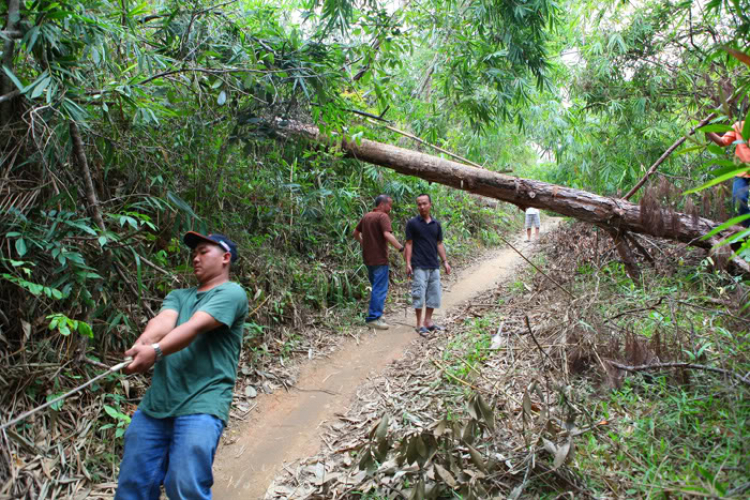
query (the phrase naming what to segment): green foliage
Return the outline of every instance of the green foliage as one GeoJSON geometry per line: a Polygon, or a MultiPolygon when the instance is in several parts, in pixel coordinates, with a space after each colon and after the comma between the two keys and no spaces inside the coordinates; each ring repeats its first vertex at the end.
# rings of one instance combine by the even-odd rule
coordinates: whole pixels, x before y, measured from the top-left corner
{"type": "Polygon", "coordinates": [[[454,337],[448,345],[444,355],[444,360],[450,363],[446,373],[451,374],[445,378],[445,382],[462,387],[460,380],[477,377],[478,371],[478,365],[488,358],[491,341],[489,318],[478,318],[466,321],[470,327],[462,333],[454,337]],[[463,357],[456,358],[455,351],[460,349],[464,351],[463,357]]]}
{"type": "Polygon", "coordinates": [[[114,400],[117,407],[115,407],[105,404],[103,406],[104,412],[116,422],[105,424],[99,427],[100,432],[113,428],[115,429],[115,438],[119,439],[123,437],[126,429],[131,421],[131,417],[121,411],[120,404],[121,399],[118,395],[108,394],[109,397],[114,400]]]}
{"type": "MultiPolygon", "coordinates": [[[[611,491],[613,485],[624,496],[645,497],[657,494],[698,494],[722,496],[729,494],[730,486],[743,482],[748,424],[750,412],[746,389],[714,374],[695,370],[680,372],[647,372],[626,375],[622,386],[601,399],[588,410],[593,419],[609,422],[610,431],[589,437],[578,449],[578,468],[590,488],[602,492],[611,491]]],[[[715,271],[707,260],[699,261],[689,254],[680,256],[677,266],[667,274],[648,271],[643,283],[638,286],[624,276],[624,270],[600,274],[590,267],[575,280],[579,295],[596,287],[605,295],[598,300],[601,318],[608,318],[606,327],[629,337],[630,346],[639,343],[644,352],[658,352],[658,358],[642,364],[676,359],[711,366],[722,366],[741,374],[747,372],[747,355],[750,344],[744,328],[744,320],[727,311],[703,306],[718,297],[724,297],[732,311],[736,311],[731,302],[740,285],[715,271]],[[685,265],[684,259],[692,260],[690,265],[685,265]]],[[[637,356],[627,348],[620,354],[599,352],[601,357],[637,356]]],[[[588,335],[596,335],[601,343],[606,337],[600,329],[588,327],[588,335]]]]}
{"type": "MultiPolygon", "coordinates": [[[[441,30],[441,39],[463,49],[473,60],[465,66],[477,76],[491,67],[509,71],[507,78],[543,77],[545,64],[544,29],[554,17],[554,5],[543,0],[513,13],[508,4],[475,4],[471,10],[473,20],[486,20],[481,36],[503,53],[483,62],[486,51],[455,31],[468,26],[452,5],[432,5],[429,9],[451,8],[450,24],[415,5],[393,10],[389,7],[329,1],[305,23],[287,11],[301,8],[297,3],[240,2],[222,3],[173,0],[150,3],[72,2],[21,2],[13,58],[0,77],[22,96],[3,105],[0,151],[4,177],[0,190],[0,243],[7,251],[0,262],[0,299],[4,310],[20,313],[1,317],[4,337],[16,350],[24,344],[40,361],[125,351],[168,291],[177,286],[190,286],[191,268],[180,236],[188,230],[224,232],[238,241],[241,251],[235,277],[250,293],[253,328],[248,331],[247,346],[262,350],[269,336],[281,336],[286,356],[300,341],[278,333],[289,324],[297,326],[311,312],[351,306],[368,295],[359,249],[350,234],[377,194],[386,193],[395,198],[394,227],[401,240],[405,221],[414,214],[414,194],[430,189],[438,217],[445,223],[449,253],[499,242],[496,233],[509,225],[504,213],[481,208],[475,199],[341,157],[341,153],[320,150],[300,142],[280,142],[268,125],[275,118],[317,122],[325,131],[390,140],[389,132],[367,129],[353,120],[352,108],[374,111],[391,106],[392,117],[406,120],[413,100],[402,87],[421,69],[404,63],[415,50],[431,58],[434,49],[404,27],[441,30]],[[71,122],[81,135],[83,151],[74,144],[71,122]]],[[[448,89],[435,104],[455,103],[451,116],[435,121],[436,130],[448,130],[448,119],[462,119],[441,144],[452,148],[465,142],[473,159],[502,151],[486,143],[476,129],[498,117],[499,101],[493,113],[468,118],[456,88],[448,89]]],[[[526,152],[521,140],[516,140],[516,151],[526,152]]],[[[497,167],[509,165],[509,152],[497,167]]]]}
{"type": "MultiPolygon", "coordinates": [[[[750,170],[750,166],[741,162],[736,155],[732,161],[722,159],[723,151],[714,144],[709,144],[707,148],[707,154],[709,158],[705,165],[716,165],[720,167],[710,172],[711,179],[699,187],[686,191],[685,195],[701,192],[713,186],[739,175],[744,175],[750,170]]],[[[750,229],[733,234],[717,244],[717,248],[726,245],[734,245],[737,246],[731,257],[741,256],[746,259],[750,250],[750,229]]],[[[709,239],[737,224],[744,223],[750,218],[750,214],[734,216],[702,237],[705,239],[709,239]]],[[[710,133],[720,132],[725,133],[734,130],[733,126],[719,123],[715,123],[702,128],[703,132],[710,133]]],[[[750,110],[748,110],[741,132],[743,139],[734,142],[747,144],[747,137],[750,137],[750,110]]],[[[732,57],[746,64],[750,69],[750,56],[739,51],[723,47],[732,57]]],[[[731,116],[721,116],[722,110],[718,108],[715,113],[721,115],[716,121],[727,119],[731,116]]],[[[745,87],[745,98],[750,97],[750,82],[745,87]]],[[[742,123],[738,118],[734,123],[742,123]]],[[[722,109],[726,111],[727,105],[722,109]]]]}
{"type": "MultiPolygon", "coordinates": [[[[632,185],[667,146],[710,111],[720,112],[712,131],[745,114],[726,99],[748,89],[747,69],[718,45],[745,50],[750,23],[735,1],[713,0],[699,19],[692,3],[650,0],[640,6],[545,0],[444,2],[440,0],[400,4],[331,0],[299,2],[223,2],[164,0],[148,3],[84,1],[22,1],[17,30],[21,33],[0,80],[22,95],[1,104],[0,157],[2,168],[0,295],[3,336],[14,352],[23,346],[36,362],[67,361],[81,348],[87,353],[123,352],[171,287],[189,285],[190,264],[179,238],[185,230],[222,231],[239,241],[242,257],[235,267],[236,278],[250,292],[252,313],[244,342],[259,355],[289,356],[301,339],[281,332],[288,324],[299,327],[307,312],[354,305],[368,294],[359,249],[351,237],[353,227],[378,193],[394,197],[393,226],[400,240],[417,192],[430,191],[450,255],[474,252],[478,244],[499,244],[498,234],[512,223],[507,213],[482,207],[474,198],[402,176],[300,142],[280,141],[272,126],[275,119],[316,122],[326,133],[379,139],[421,149],[391,131],[369,126],[350,110],[363,110],[492,170],[506,170],[613,195],[632,185]],[[85,148],[78,152],[71,136],[71,123],[77,124],[85,148]],[[91,185],[99,202],[91,203],[91,185]]],[[[682,190],[722,183],[736,168],[725,152],[705,145],[700,136],[692,147],[670,157],[660,170],[682,190]]],[[[484,359],[489,338],[479,320],[464,340],[474,346],[463,360],[451,360],[449,373],[459,378],[472,376],[472,367],[484,359]]],[[[615,263],[603,271],[631,299],[640,292],[615,263]]],[[[118,437],[127,422],[117,394],[113,404],[103,406],[118,437]]],[[[643,321],[645,333],[681,322],[666,314],[643,321]]],[[[694,358],[713,354],[719,344],[715,339],[688,351],[694,358]]],[[[43,386],[29,385],[27,395],[32,400],[45,394],[43,386]]]]}
{"type": "MultiPolygon", "coordinates": [[[[60,299],[64,296],[60,290],[29,281],[20,276],[7,273],[1,273],[0,277],[26,290],[34,296],[39,296],[43,294],[48,298],[55,299],[60,299]]],[[[34,264],[33,262],[19,261],[2,258],[2,261],[9,264],[14,268],[14,272],[20,272],[27,276],[31,276],[32,272],[31,268],[34,264]]],[[[23,251],[18,251],[18,245],[15,245],[19,256],[26,255],[25,246],[22,246],[23,251]]],[[[17,241],[24,241],[20,237],[17,241]]]]}
{"type": "Polygon", "coordinates": [[[66,336],[70,335],[73,332],[77,332],[82,335],[93,339],[93,331],[90,325],[85,322],[71,319],[60,313],[49,315],[45,318],[51,320],[47,328],[51,331],[57,330],[61,335],[66,336]]]}
{"type": "Polygon", "coordinates": [[[655,488],[660,491],[675,489],[685,494],[690,493],[726,496],[733,473],[727,471],[743,469],[743,457],[748,453],[743,444],[747,438],[748,418],[750,407],[745,397],[736,401],[734,396],[718,385],[680,388],[672,387],[661,377],[648,382],[628,381],[623,388],[613,394],[601,416],[608,419],[619,418],[618,431],[612,431],[602,440],[589,439],[581,451],[582,464],[594,474],[608,473],[612,469],[619,470],[622,477],[617,480],[627,480],[629,485],[623,493],[629,496],[646,496],[655,488]]]}
{"type": "MultiPolygon", "coordinates": [[[[701,15],[694,12],[694,2],[674,3],[668,0],[653,0],[633,7],[617,4],[595,4],[587,2],[570,2],[555,42],[561,57],[551,70],[558,90],[534,96],[535,104],[525,111],[526,121],[535,125],[528,131],[543,150],[553,153],[557,168],[531,174],[551,181],[605,194],[623,194],[638,181],[667,148],[700,120],[719,107],[724,120],[733,120],[739,100],[735,98],[749,83],[747,72],[721,50],[721,46],[747,45],[747,34],[734,28],[742,24],[741,15],[731,8],[733,18],[728,18],[711,7],[701,15]]],[[[680,188],[690,188],[703,183],[711,176],[705,148],[697,148],[668,156],[657,172],[680,188]]],[[[701,133],[694,142],[706,145],[701,133]]]]}

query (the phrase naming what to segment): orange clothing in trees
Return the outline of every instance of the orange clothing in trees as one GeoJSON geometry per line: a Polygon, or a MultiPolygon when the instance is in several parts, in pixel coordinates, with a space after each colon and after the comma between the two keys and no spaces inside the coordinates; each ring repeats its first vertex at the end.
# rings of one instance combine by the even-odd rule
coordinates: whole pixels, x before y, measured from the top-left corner
{"type": "MultiPolygon", "coordinates": [[[[744,140],[741,134],[742,128],[744,126],[744,122],[738,122],[733,125],[733,131],[725,133],[725,134],[719,138],[723,146],[728,146],[739,140],[744,140]]],[[[747,143],[741,143],[736,145],[735,156],[743,163],[750,163],[750,148],[747,143]]],[[[750,172],[745,172],[738,175],[740,177],[750,178],[750,172]]]]}

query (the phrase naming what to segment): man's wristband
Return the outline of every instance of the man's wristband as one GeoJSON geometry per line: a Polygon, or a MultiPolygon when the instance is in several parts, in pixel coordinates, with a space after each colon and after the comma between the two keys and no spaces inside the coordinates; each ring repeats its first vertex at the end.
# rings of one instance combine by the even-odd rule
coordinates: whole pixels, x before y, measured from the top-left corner
{"type": "Polygon", "coordinates": [[[403,253],[405,249],[405,246],[402,246],[398,251],[401,253],[403,253]]]}

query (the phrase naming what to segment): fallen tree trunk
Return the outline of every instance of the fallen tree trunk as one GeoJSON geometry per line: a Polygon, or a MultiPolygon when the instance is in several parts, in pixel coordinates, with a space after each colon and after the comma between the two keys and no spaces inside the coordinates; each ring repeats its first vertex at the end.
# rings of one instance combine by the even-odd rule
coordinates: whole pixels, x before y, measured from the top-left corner
{"type": "MultiPolygon", "coordinates": [[[[644,213],[639,205],[623,200],[535,180],[512,177],[495,172],[469,166],[445,159],[366,139],[355,141],[337,138],[336,145],[348,156],[369,163],[389,168],[398,172],[513,204],[522,209],[532,207],[548,210],[586,222],[621,232],[629,231],[677,241],[710,250],[719,240],[715,238],[704,240],[703,236],[721,224],[708,219],[666,209],[649,209],[649,213],[644,213]]],[[[329,144],[332,140],[321,134],[316,127],[296,122],[277,121],[277,130],[283,135],[302,136],[314,141],[329,144]]],[[[745,271],[750,273],[750,266],[742,259],[733,259],[733,263],[745,271]]],[[[725,232],[724,236],[735,233],[731,230],[725,232]]]]}

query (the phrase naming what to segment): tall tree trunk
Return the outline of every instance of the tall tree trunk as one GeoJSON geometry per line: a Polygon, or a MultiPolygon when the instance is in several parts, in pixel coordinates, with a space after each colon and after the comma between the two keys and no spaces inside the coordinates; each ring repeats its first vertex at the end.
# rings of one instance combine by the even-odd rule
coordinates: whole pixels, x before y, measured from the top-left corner
{"type": "MultiPolygon", "coordinates": [[[[716,239],[700,239],[720,224],[711,220],[665,209],[658,209],[644,214],[640,206],[623,200],[535,180],[517,178],[490,171],[469,166],[441,158],[366,139],[355,141],[337,139],[336,144],[347,155],[365,162],[389,168],[398,172],[514,204],[520,208],[534,207],[548,210],[586,222],[621,232],[629,231],[674,240],[693,246],[709,249],[716,243],[716,239]]],[[[283,135],[294,135],[329,144],[331,140],[321,134],[316,127],[296,122],[277,121],[278,131],[283,135]]],[[[750,268],[744,260],[735,259],[735,264],[747,272],[750,268]]]]}
{"type": "MultiPolygon", "coordinates": [[[[91,174],[86,156],[82,139],[79,130],[75,121],[71,120],[69,124],[69,130],[72,142],[72,150],[75,160],[79,167],[85,190],[88,207],[96,224],[103,234],[107,230],[103,220],[97,195],[93,185],[91,174]]],[[[86,356],[89,340],[87,336],[78,336],[77,350],[79,360],[83,360],[86,356]]],[[[89,323],[94,307],[86,307],[84,321],[89,323]]],[[[92,299],[96,302],[99,302],[100,291],[95,290],[92,295],[92,299]]],[[[108,262],[111,262],[112,258],[110,251],[105,249],[105,257],[108,262]]]]}
{"type": "Polygon", "coordinates": [[[99,201],[93,183],[92,178],[80,133],[75,122],[71,120],[69,126],[70,134],[72,141],[72,150],[80,169],[83,180],[88,204],[95,222],[103,234],[106,229],[101,212],[99,201]]]}
{"type": "MultiPolygon", "coordinates": [[[[3,50],[2,66],[6,67],[12,71],[15,52],[15,44],[14,37],[10,34],[14,32],[20,18],[19,0],[8,0],[8,15],[5,30],[9,34],[4,43],[3,50]]],[[[0,104],[0,125],[4,125],[10,121],[12,112],[12,99],[21,93],[14,91],[14,84],[0,67],[0,96],[6,97],[0,104]]]]}

